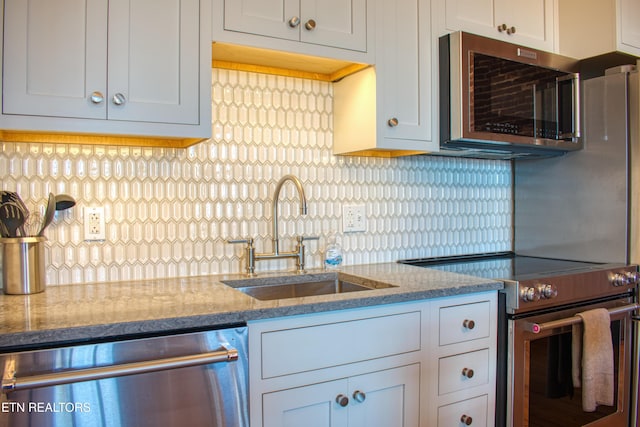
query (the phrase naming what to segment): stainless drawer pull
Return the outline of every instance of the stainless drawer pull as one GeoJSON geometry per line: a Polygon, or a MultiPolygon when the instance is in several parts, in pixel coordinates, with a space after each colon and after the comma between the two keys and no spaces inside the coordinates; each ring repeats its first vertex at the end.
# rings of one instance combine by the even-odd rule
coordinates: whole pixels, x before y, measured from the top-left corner
{"type": "MultiPolygon", "coordinates": [[[[543,323],[528,323],[525,327],[527,331],[537,334],[545,330],[567,326],[583,322],[582,321],[582,317],[577,316],[567,318],[543,323]]],[[[620,314],[636,310],[640,308],[640,304],[632,304],[608,310],[610,315],[620,314]]]]}
{"type": "Polygon", "coordinates": [[[202,365],[213,363],[234,361],[238,359],[238,350],[224,345],[225,350],[191,355],[116,365],[44,374],[21,378],[15,378],[15,369],[5,370],[5,377],[2,381],[2,393],[7,394],[11,392],[35,388],[60,385],[65,384],[131,375],[202,365]]]}

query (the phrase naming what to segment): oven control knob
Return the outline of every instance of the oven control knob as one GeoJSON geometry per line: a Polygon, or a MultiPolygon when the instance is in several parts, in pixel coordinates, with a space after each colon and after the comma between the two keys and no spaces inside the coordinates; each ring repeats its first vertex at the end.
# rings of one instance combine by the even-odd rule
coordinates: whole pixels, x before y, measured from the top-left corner
{"type": "Polygon", "coordinates": [[[640,272],[634,271],[630,271],[632,272],[627,272],[625,273],[627,277],[629,280],[629,284],[633,285],[637,285],[640,284],[640,272]]]}
{"type": "Polygon", "coordinates": [[[615,273],[610,276],[610,281],[612,285],[617,287],[620,286],[625,286],[630,284],[630,280],[628,276],[625,274],[619,273],[615,273]]]}
{"type": "Polygon", "coordinates": [[[539,286],[538,284],[538,289],[540,296],[541,299],[551,299],[556,297],[558,293],[556,286],[549,284],[540,284],[539,286]]]}
{"type": "Polygon", "coordinates": [[[540,294],[539,290],[535,287],[526,287],[521,290],[520,295],[522,300],[526,302],[534,302],[539,300],[540,298],[540,294]]]}

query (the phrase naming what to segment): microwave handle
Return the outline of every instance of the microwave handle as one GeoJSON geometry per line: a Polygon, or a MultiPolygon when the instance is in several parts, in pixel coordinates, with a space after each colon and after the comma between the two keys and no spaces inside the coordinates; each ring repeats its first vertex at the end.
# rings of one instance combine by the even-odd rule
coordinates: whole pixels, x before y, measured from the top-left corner
{"type": "MultiPolygon", "coordinates": [[[[573,73],[562,77],[558,77],[556,80],[556,86],[558,86],[558,82],[571,80],[572,94],[572,133],[558,133],[559,139],[579,138],[581,136],[580,101],[580,81],[578,73],[573,73]]],[[[556,91],[558,95],[556,98],[557,102],[556,109],[556,122],[560,124],[561,104],[561,99],[559,95],[559,90],[557,87],[556,91]]]]}

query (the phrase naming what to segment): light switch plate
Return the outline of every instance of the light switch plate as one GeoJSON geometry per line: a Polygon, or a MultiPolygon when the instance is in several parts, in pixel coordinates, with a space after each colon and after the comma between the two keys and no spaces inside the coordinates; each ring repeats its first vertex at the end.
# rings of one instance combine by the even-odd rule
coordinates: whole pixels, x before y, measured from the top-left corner
{"type": "Polygon", "coordinates": [[[343,205],[343,232],[362,232],[366,231],[366,220],[365,205],[343,205]]]}

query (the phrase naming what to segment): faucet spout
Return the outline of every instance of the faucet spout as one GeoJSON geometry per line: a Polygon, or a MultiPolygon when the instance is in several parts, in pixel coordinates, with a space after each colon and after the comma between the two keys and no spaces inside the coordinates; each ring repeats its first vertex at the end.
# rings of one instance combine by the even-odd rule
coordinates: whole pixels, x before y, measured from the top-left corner
{"type": "Polygon", "coordinates": [[[287,181],[291,181],[295,186],[299,195],[300,201],[300,213],[305,216],[307,212],[307,201],[301,181],[295,175],[284,175],[277,184],[274,193],[272,204],[272,232],[273,252],[276,256],[280,254],[279,249],[278,215],[278,207],[279,195],[282,187],[287,181]]]}

